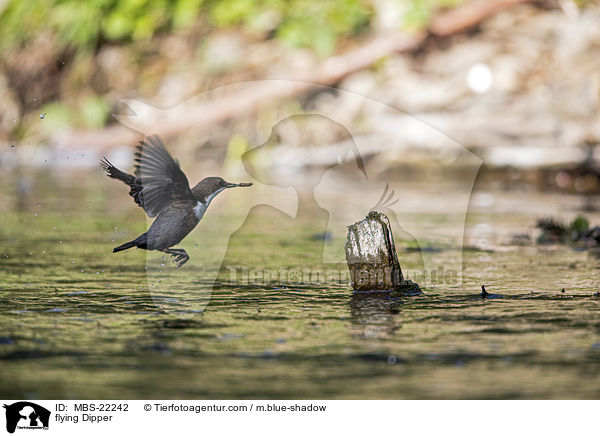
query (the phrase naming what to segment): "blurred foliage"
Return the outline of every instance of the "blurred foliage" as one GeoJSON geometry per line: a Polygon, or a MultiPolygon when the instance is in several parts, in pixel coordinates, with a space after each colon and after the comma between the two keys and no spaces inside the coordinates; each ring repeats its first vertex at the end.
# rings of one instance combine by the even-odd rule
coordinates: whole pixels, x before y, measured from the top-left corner
{"type": "Polygon", "coordinates": [[[587,232],[589,228],[589,221],[585,217],[581,216],[577,216],[571,223],[569,227],[571,239],[576,241],[580,239],[587,232]]]}
{"type": "MultiPolygon", "coordinates": [[[[6,0],[0,3],[0,53],[12,47],[26,45],[39,36],[55,35],[62,48],[69,46],[77,50],[91,51],[103,42],[127,43],[131,41],[145,39],[162,32],[180,31],[202,25],[207,28],[240,26],[251,32],[275,37],[292,46],[309,47],[322,55],[331,54],[339,38],[356,36],[369,27],[374,13],[374,4],[367,0],[122,0],[96,0],[88,3],[75,0],[6,0]]],[[[425,25],[435,8],[456,5],[463,0],[398,0],[398,4],[405,12],[405,25],[412,27],[425,25]]]]}
{"type": "Polygon", "coordinates": [[[264,30],[273,30],[276,37],[293,46],[312,47],[319,55],[325,55],[332,52],[338,39],[342,36],[355,36],[368,27],[373,12],[370,4],[360,0],[323,0],[319,1],[311,0],[294,1],[276,0],[222,0],[215,2],[210,14],[211,20],[217,27],[236,25],[241,25],[249,29],[264,30]]]}
{"type": "Polygon", "coordinates": [[[135,44],[156,36],[174,33],[190,40],[186,43],[196,45],[215,29],[238,29],[259,39],[275,38],[287,47],[303,47],[311,49],[320,57],[331,55],[335,50],[339,41],[365,35],[377,21],[378,14],[386,13],[390,5],[400,11],[398,27],[416,28],[426,26],[435,9],[453,6],[465,0],[384,0],[389,2],[383,9],[379,0],[96,0],[89,2],[73,0],[0,0],[0,66],[7,66],[15,94],[22,95],[26,91],[15,78],[19,76],[26,60],[39,55],[40,51],[50,50],[51,54],[26,68],[27,79],[51,86],[57,91],[44,97],[37,89],[34,95],[20,98],[26,127],[20,123],[11,131],[11,136],[21,136],[32,126],[38,126],[39,113],[47,113],[42,129],[49,131],[69,127],[93,128],[102,126],[109,119],[110,105],[104,91],[113,84],[99,84],[92,79],[98,67],[95,56],[104,44],[124,46],[136,65],[132,65],[139,83],[148,75],[160,75],[163,69],[150,62],[146,44],[135,44]],[[31,111],[36,112],[31,116],[24,116],[31,111]]]}
{"type": "Polygon", "coordinates": [[[465,2],[465,0],[412,0],[408,2],[409,4],[404,19],[404,24],[410,28],[422,28],[426,26],[432,17],[433,13],[437,10],[443,8],[450,8],[455,7],[465,2]]]}
{"type": "Polygon", "coordinates": [[[547,243],[573,243],[581,241],[595,241],[594,244],[597,244],[598,230],[598,226],[590,230],[590,224],[588,219],[582,216],[577,216],[573,221],[567,224],[553,218],[543,218],[538,220],[536,224],[537,228],[541,229],[541,233],[538,238],[538,243],[546,244],[547,243]]]}
{"type": "Polygon", "coordinates": [[[89,95],[81,98],[75,105],[70,105],[64,102],[56,101],[44,105],[40,112],[45,114],[43,126],[44,130],[51,132],[64,128],[75,126],[85,128],[97,128],[103,126],[108,116],[110,108],[108,103],[100,96],[89,95]]]}
{"type": "Polygon", "coordinates": [[[309,46],[322,53],[330,52],[340,36],[353,35],[368,25],[372,10],[369,4],[360,0],[319,1],[315,0],[294,1],[276,0],[101,0],[90,2],[82,2],[74,0],[50,0],[43,2],[35,0],[11,0],[6,2],[0,16],[0,50],[32,41],[36,36],[50,32],[56,35],[61,46],[72,46],[79,50],[90,50],[103,40],[114,42],[125,42],[147,38],[159,33],[191,28],[201,16],[205,25],[219,27],[242,26],[252,31],[271,30],[277,26],[275,36],[296,46],[309,46]]]}
{"type": "Polygon", "coordinates": [[[596,5],[600,4],[600,1],[598,0],[573,0],[576,5],[580,7],[583,7],[593,5],[595,4],[596,5]]]}
{"type": "Polygon", "coordinates": [[[147,38],[162,30],[175,30],[191,26],[200,12],[202,0],[97,0],[90,2],[82,2],[75,0],[9,0],[5,4],[0,16],[0,50],[5,50],[11,46],[24,44],[33,40],[37,36],[54,32],[62,46],[71,46],[80,50],[90,50],[103,40],[118,42],[147,38]]]}

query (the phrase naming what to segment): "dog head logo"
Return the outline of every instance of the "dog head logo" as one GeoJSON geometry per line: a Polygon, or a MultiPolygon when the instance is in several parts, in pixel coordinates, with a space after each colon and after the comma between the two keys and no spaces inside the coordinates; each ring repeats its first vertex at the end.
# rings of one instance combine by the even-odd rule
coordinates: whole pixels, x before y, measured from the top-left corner
{"type": "MultiPolygon", "coordinates": [[[[200,280],[193,284],[194,293],[184,292],[191,286],[186,276],[170,274],[165,257],[149,253],[146,260],[147,285],[154,302],[163,310],[181,315],[202,312],[210,300],[212,288],[224,266],[229,272],[230,283],[241,283],[244,265],[223,265],[228,247],[235,245],[238,233],[255,207],[269,207],[278,214],[278,225],[292,229],[305,217],[310,216],[315,238],[323,243],[309,253],[311,265],[323,265],[321,269],[335,269],[346,263],[343,244],[328,243],[328,238],[346,234],[348,225],[361,219],[371,210],[378,209],[391,218],[395,233],[412,252],[410,268],[404,267],[405,277],[432,287],[440,283],[460,283],[462,279],[462,250],[467,212],[471,194],[482,160],[468,149],[428,124],[382,102],[350,91],[302,82],[275,80],[261,80],[231,84],[204,92],[170,108],[157,108],[138,100],[121,100],[128,114],[112,114],[122,124],[145,135],[168,135],[193,129],[209,142],[229,140],[224,176],[253,182],[252,195],[235,200],[233,193],[219,202],[225,211],[231,205],[227,221],[214,211],[203,217],[201,226],[211,231],[191,233],[184,242],[197,259],[203,257],[201,265],[196,266],[200,280]],[[337,104],[307,102],[305,106],[280,103],[267,110],[263,121],[254,123],[248,132],[234,121],[258,110],[273,96],[282,96],[282,102],[308,89],[315,95],[334,93],[337,104]],[[443,232],[424,224],[418,216],[424,213],[439,213],[450,218],[456,225],[454,232],[443,232]],[[413,161],[426,163],[434,178],[433,189],[425,190],[415,186],[413,161]],[[444,174],[450,165],[460,165],[460,175],[451,181],[444,174]],[[442,247],[454,253],[442,260],[433,247],[442,247]],[[256,95],[264,96],[260,103],[256,102],[256,95]],[[223,125],[223,129],[214,129],[214,125],[223,125]]],[[[254,271],[262,278],[267,271],[254,271]]],[[[283,272],[276,275],[281,283],[283,272]]],[[[195,267],[187,264],[188,271],[195,267]]]]}
{"type": "Polygon", "coordinates": [[[4,405],[6,416],[6,428],[9,433],[14,433],[17,428],[22,429],[47,429],[49,425],[50,411],[45,408],[34,403],[22,401],[24,402],[17,402],[10,405],[4,405]]]}

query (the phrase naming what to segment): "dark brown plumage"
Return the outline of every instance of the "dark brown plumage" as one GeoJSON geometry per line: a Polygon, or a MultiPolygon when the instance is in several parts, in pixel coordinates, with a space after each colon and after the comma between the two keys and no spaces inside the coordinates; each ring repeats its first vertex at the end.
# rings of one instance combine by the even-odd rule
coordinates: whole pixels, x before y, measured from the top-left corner
{"type": "Polygon", "coordinates": [[[134,175],[120,171],[104,157],[100,164],[109,177],[119,179],[130,187],[130,195],[138,205],[143,208],[149,217],[157,217],[146,233],[144,233],[133,240],[114,248],[113,253],[135,247],[150,250],[157,250],[172,255],[180,268],[189,259],[189,255],[182,249],[171,248],[185,238],[202,218],[212,199],[225,188],[251,186],[252,182],[236,184],[227,182],[219,177],[207,177],[190,189],[188,180],[176,161],[171,157],[158,136],[149,136],[136,147],[134,175]]]}

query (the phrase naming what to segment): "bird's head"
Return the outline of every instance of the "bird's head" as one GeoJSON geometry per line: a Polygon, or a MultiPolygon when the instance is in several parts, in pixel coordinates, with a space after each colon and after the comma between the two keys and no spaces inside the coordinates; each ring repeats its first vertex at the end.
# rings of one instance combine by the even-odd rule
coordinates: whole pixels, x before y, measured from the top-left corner
{"type": "Polygon", "coordinates": [[[191,189],[196,198],[204,203],[208,203],[219,193],[226,189],[236,187],[247,187],[252,186],[252,183],[231,183],[226,181],[220,177],[208,177],[199,182],[199,183],[191,189]]]}

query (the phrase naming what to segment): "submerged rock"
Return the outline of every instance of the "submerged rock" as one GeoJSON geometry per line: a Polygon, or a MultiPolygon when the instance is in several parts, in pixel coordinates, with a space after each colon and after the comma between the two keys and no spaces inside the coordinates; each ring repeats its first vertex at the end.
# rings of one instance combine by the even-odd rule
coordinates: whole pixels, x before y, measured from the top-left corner
{"type": "Polygon", "coordinates": [[[572,243],[582,243],[589,246],[596,246],[600,244],[600,226],[590,227],[589,222],[585,217],[577,216],[571,223],[566,224],[553,218],[545,218],[537,220],[536,227],[540,229],[541,233],[537,241],[540,244],[546,244],[559,243],[563,244],[572,243]]]}
{"type": "Polygon", "coordinates": [[[389,219],[382,213],[371,211],[366,218],[348,227],[348,234],[345,249],[347,262],[350,272],[353,289],[358,292],[371,291],[398,291],[408,294],[420,294],[421,290],[417,284],[409,280],[405,281],[398,261],[389,219]]]}

